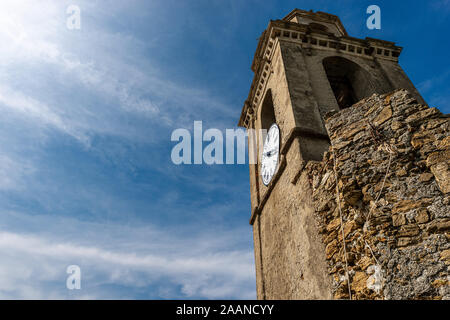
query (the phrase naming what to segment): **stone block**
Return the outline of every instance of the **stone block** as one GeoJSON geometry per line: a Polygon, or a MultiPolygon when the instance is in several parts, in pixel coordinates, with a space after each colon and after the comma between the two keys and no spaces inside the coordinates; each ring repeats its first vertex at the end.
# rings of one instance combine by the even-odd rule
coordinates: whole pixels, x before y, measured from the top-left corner
{"type": "Polygon", "coordinates": [[[431,166],[431,171],[433,174],[440,190],[445,194],[450,192],[450,172],[448,163],[450,162],[450,158],[449,161],[445,162],[441,162],[431,166]]]}

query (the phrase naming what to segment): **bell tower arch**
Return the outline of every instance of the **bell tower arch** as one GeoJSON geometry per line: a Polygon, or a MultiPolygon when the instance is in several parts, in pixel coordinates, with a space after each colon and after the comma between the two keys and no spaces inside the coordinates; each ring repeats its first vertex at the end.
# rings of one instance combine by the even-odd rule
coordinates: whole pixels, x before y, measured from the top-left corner
{"type": "Polygon", "coordinates": [[[347,108],[360,100],[371,95],[377,91],[370,73],[355,62],[339,56],[335,56],[333,57],[328,57],[323,59],[323,66],[337,103],[340,109],[347,108]]]}

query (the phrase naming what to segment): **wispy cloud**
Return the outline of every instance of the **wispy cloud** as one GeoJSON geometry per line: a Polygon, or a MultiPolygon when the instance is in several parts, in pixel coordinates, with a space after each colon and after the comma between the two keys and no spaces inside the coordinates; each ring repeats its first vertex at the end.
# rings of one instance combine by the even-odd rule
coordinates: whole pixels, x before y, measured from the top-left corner
{"type": "Polygon", "coordinates": [[[97,298],[120,296],[119,292],[106,292],[111,284],[127,287],[131,292],[137,288],[149,287],[151,294],[147,298],[166,298],[162,292],[169,291],[180,298],[254,298],[253,253],[248,249],[231,249],[238,244],[233,238],[233,232],[222,232],[200,233],[188,238],[182,232],[178,235],[168,230],[162,231],[150,226],[138,228],[110,225],[107,236],[98,236],[89,240],[96,244],[89,245],[83,236],[106,227],[93,223],[81,223],[74,220],[65,220],[58,219],[57,223],[71,223],[72,233],[79,227],[79,244],[76,237],[58,239],[53,232],[47,234],[42,231],[37,235],[0,231],[0,252],[2,259],[0,266],[0,298],[66,298],[76,294],[65,289],[66,267],[71,264],[78,264],[82,269],[82,289],[74,297],[81,298],[86,294],[95,294],[97,298]],[[159,283],[160,279],[168,279],[164,284],[159,283]],[[181,291],[177,293],[177,286],[181,286],[181,291]],[[115,233],[118,237],[116,240],[112,237],[115,233]],[[144,244],[145,239],[149,245],[144,244]]]}
{"type": "Polygon", "coordinates": [[[0,191],[13,190],[19,190],[23,189],[24,185],[24,177],[32,174],[35,170],[32,163],[19,159],[14,159],[0,154],[0,191]]]}
{"type": "Polygon", "coordinates": [[[450,70],[448,70],[431,78],[426,80],[419,83],[418,88],[420,92],[429,96],[429,101],[427,101],[430,106],[439,108],[445,112],[450,109],[450,105],[449,101],[450,95],[447,91],[436,90],[436,88],[440,88],[444,87],[449,82],[450,74],[450,70]]]}
{"type": "MultiPolygon", "coordinates": [[[[235,116],[226,105],[203,88],[197,88],[178,83],[166,77],[164,70],[160,70],[152,63],[151,56],[147,55],[148,46],[131,34],[112,32],[102,26],[103,21],[94,20],[83,22],[82,29],[79,33],[68,31],[65,27],[64,2],[4,1],[0,15],[0,41],[11,44],[0,48],[0,55],[4,71],[0,78],[0,88],[4,104],[34,116],[36,120],[55,127],[87,144],[92,133],[120,135],[136,138],[137,132],[144,133],[149,143],[159,135],[147,125],[146,130],[134,130],[121,120],[125,117],[145,118],[157,128],[167,128],[188,126],[201,115],[201,119],[207,119],[223,126],[227,117],[233,120],[235,116]],[[54,89],[67,91],[64,101],[55,97],[51,101],[48,95],[38,94],[54,89]],[[86,104],[84,96],[104,102],[96,105],[86,104]],[[20,75],[33,74],[39,78],[27,79],[20,79],[20,75]],[[218,111],[223,115],[219,118],[216,117],[218,111]]],[[[86,8],[86,16],[94,16],[102,9],[83,2],[82,9],[86,8]]]]}
{"type": "Polygon", "coordinates": [[[28,96],[17,90],[13,90],[6,86],[0,84],[0,110],[4,108],[3,112],[7,109],[13,113],[18,113],[20,117],[33,119],[35,124],[53,127],[73,136],[78,139],[83,140],[83,138],[70,124],[47,105],[28,96]]]}
{"type": "Polygon", "coordinates": [[[432,7],[436,9],[436,10],[440,10],[446,12],[450,12],[450,0],[435,0],[431,2],[432,7]]]}
{"type": "Polygon", "coordinates": [[[418,84],[418,87],[419,91],[427,92],[433,89],[435,88],[433,87],[439,86],[446,82],[448,82],[448,78],[450,77],[450,70],[447,70],[442,73],[437,75],[418,84]]]}

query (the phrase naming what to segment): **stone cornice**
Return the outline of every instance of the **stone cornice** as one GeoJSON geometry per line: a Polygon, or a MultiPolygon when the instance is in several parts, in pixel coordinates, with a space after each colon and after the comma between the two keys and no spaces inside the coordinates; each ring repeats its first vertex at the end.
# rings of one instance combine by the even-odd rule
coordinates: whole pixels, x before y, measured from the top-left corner
{"type": "Polygon", "coordinates": [[[280,41],[287,41],[299,44],[304,48],[308,48],[316,50],[322,50],[338,52],[344,52],[347,54],[369,59],[382,59],[397,62],[402,49],[393,42],[371,38],[360,39],[345,35],[340,37],[328,32],[315,30],[313,31],[309,26],[283,20],[270,21],[268,28],[261,35],[254,57],[252,65],[252,69],[255,73],[248,97],[244,104],[238,125],[247,128],[251,118],[256,114],[256,108],[262,97],[261,97],[271,71],[271,61],[276,44],[280,41]]]}
{"type": "Polygon", "coordinates": [[[307,11],[299,9],[296,8],[281,20],[288,21],[289,21],[293,18],[298,15],[303,16],[313,16],[313,20],[320,22],[320,21],[324,22],[333,23],[337,26],[341,33],[345,35],[348,35],[346,30],[339,18],[338,16],[331,14],[319,11],[314,13],[311,9],[311,11],[307,11]]]}

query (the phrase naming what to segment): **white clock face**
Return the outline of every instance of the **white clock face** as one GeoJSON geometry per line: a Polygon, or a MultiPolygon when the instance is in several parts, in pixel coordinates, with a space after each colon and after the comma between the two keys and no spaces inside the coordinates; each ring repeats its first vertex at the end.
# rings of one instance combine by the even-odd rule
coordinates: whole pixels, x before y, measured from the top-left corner
{"type": "Polygon", "coordinates": [[[278,165],[279,153],[279,127],[274,123],[270,128],[265,139],[261,160],[261,174],[263,183],[267,186],[270,182],[276,170],[278,165]]]}

